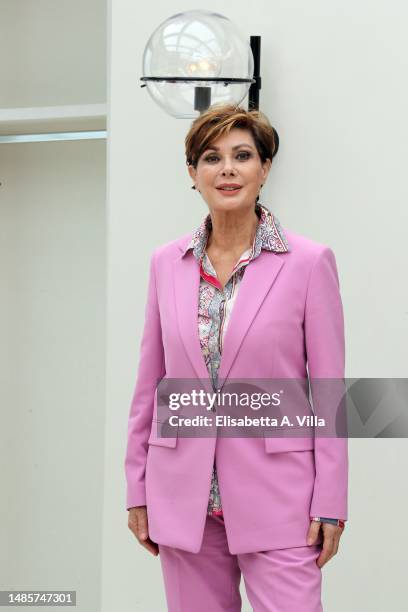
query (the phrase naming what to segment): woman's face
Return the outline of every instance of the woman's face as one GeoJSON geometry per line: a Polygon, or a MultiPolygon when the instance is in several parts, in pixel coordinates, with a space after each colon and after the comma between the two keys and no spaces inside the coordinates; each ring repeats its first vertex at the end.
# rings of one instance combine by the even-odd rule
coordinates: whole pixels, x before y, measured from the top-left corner
{"type": "Polygon", "coordinates": [[[215,141],[201,154],[196,167],[188,166],[189,173],[195,185],[208,205],[211,211],[253,209],[261,187],[265,183],[272,162],[268,159],[263,164],[250,131],[242,128],[233,128],[229,134],[221,136],[215,141]],[[236,191],[223,191],[219,188],[223,183],[240,185],[236,191]]]}

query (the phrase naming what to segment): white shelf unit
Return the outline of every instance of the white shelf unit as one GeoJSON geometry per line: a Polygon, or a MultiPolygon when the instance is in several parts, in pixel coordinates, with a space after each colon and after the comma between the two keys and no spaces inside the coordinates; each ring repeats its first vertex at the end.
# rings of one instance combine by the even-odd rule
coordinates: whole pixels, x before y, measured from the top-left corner
{"type": "Polygon", "coordinates": [[[0,143],[13,142],[20,142],[48,140],[68,140],[90,138],[106,138],[106,124],[107,108],[106,104],[85,104],[83,105],[59,106],[20,108],[6,108],[0,109],[0,143]]]}

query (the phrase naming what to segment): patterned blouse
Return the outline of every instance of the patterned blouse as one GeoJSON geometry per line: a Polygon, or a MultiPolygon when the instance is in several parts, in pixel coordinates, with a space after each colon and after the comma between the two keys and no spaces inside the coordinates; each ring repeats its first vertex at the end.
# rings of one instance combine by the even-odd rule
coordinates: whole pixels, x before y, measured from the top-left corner
{"type": "MultiPolygon", "coordinates": [[[[217,277],[216,272],[206,252],[208,240],[212,227],[211,217],[209,213],[194,233],[184,252],[191,248],[199,264],[200,274],[198,319],[198,328],[201,348],[214,391],[218,388],[218,374],[221,358],[223,343],[229,320],[240,286],[247,265],[260,254],[261,250],[265,249],[277,252],[286,252],[290,249],[278,219],[264,204],[256,203],[255,211],[259,219],[257,228],[252,247],[242,253],[232,270],[228,280],[223,288],[217,277]]],[[[207,516],[215,515],[222,516],[222,506],[215,461],[214,460],[207,512],[207,516]]],[[[327,522],[334,520],[330,518],[327,522]]]]}

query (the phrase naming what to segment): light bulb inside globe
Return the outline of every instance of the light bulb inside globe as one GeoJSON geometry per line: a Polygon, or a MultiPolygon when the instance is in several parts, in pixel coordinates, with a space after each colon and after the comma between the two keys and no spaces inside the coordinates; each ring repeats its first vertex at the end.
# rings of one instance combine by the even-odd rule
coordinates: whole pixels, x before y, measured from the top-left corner
{"type": "Polygon", "coordinates": [[[193,76],[206,78],[213,77],[217,77],[220,73],[220,63],[206,58],[201,58],[196,61],[189,61],[185,66],[185,72],[186,76],[193,77],[193,76]]]}

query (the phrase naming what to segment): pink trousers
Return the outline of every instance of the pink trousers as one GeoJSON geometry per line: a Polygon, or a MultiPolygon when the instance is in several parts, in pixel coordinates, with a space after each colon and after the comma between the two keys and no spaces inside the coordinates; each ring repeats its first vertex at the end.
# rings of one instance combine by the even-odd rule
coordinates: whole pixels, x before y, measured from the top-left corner
{"type": "Polygon", "coordinates": [[[168,612],[241,612],[241,598],[239,588],[242,572],[248,599],[254,612],[322,612],[321,593],[321,569],[315,564],[321,550],[321,544],[317,545],[233,555],[229,553],[223,517],[207,516],[202,547],[198,554],[187,552],[176,548],[159,545],[160,558],[164,581],[168,612]]]}

